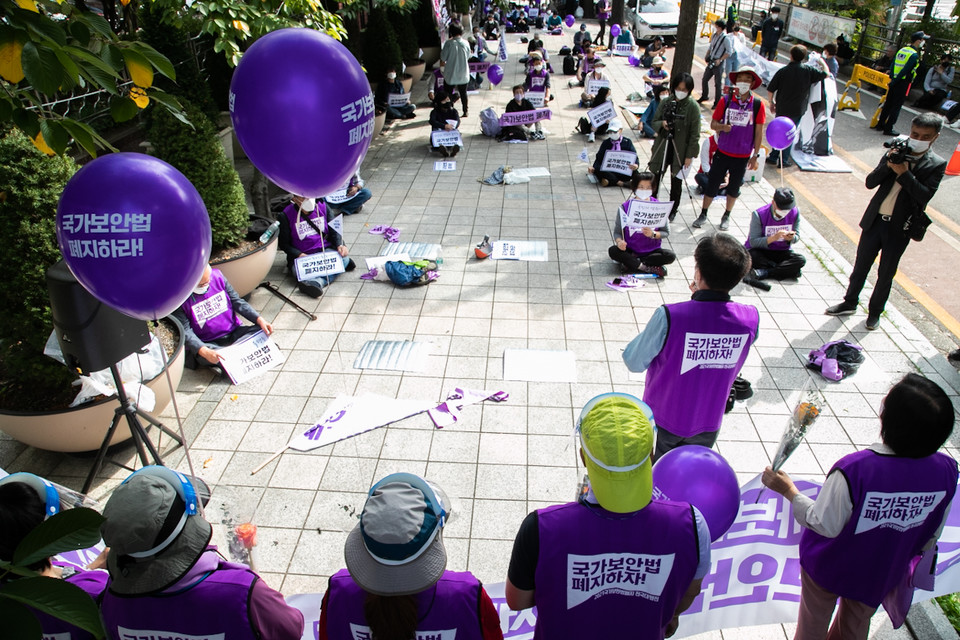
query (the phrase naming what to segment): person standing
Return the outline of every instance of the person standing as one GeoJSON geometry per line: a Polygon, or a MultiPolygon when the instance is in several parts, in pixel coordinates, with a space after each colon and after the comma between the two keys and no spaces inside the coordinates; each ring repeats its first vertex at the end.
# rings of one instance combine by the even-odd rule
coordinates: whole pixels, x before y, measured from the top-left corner
{"type": "MultiPolygon", "coordinates": [[[[770,98],[771,109],[774,115],[788,118],[793,121],[794,125],[798,126],[803,115],[807,110],[811,85],[828,77],[829,69],[818,57],[820,68],[816,69],[804,63],[808,56],[807,48],[802,45],[794,45],[790,51],[791,62],[776,72],[767,87],[770,98]]],[[[773,149],[766,163],[770,165],[779,165],[781,150],[773,149]]],[[[783,151],[783,168],[792,166],[790,147],[783,151]]]]}
{"type": "Polygon", "coordinates": [[[692,76],[686,72],[675,75],[671,83],[672,95],[662,99],[653,117],[652,128],[656,135],[654,142],[648,167],[655,176],[653,191],[655,197],[659,197],[659,187],[668,171],[670,176],[670,200],[674,203],[669,218],[670,222],[675,219],[682,195],[683,183],[677,176],[680,171],[688,169],[699,150],[699,135],[701,123],[700,110],[690,96],[694,82],[692,76]]]}
{"type": "Polygon", "coordinates": [[[761,40],[760,55],[768,60],[775,60],[777,56],[778,46],[779,40],[783,32],[784,24],[780,17],[780,6],[773,6],[770,11],[770,15],[761,23],[760,30],[761,40]]]}
{"type": "Polygon", "coordinates": [[[901,109],[916,76],[920,61],[920,55],[919,51],[924,41],[931,37],[922,31],[917,31],[910,36],[910,44],[900,49],[894,58],[890,71],[891,78],[877,124],[873,128],[890,136],[901,135],[894,129],[901,109]]]}
{"type": "Polygon", "coordinates": [[[598,0],[596,7],[596,13],[599,25],[599,29],[596,42],[600,45],[603,44],[606,31],[606,24],[611,15],[611,8],[612,6],[610,0],[598,0]]]}
{"type": "Polygon", "coordinates": [[[732,0],[726,10],[726,23],[732,30],[732,26],[737,23],[739,18],[739,14],[737,5],[736,0],[732,0]]]}
{"type": "Polygon", "coordinates": [[[753,212],[747,240],[745,244],[751,256],[752,268],[749,276],[757,281],[769,278],[778,280],[799,278],[802,269],[806,262],[805,258],[791,249],[799,240],[799,228],[800,218],[793,191],[786,187],[776,189],[772,201],[753,212]]]}
{"type": "Polygon", "coordinates": [[[470,47],[468,43],[463,40],[463,28],[457,24],[451,24],[448,30],[449,38],[444,44],[441,54],[441,65],[447,90],[454,89],[460,96],[462,107],[462,117],[468,117],[468,105],[467,84],[469,80],[469,69],[470,47]]]}
{"type": "Polygon", "coordinates": [[[697,102],[702,104],[710,100],[709,82],[713,79],[715,92],[714,109],[716,108],[722,95],[723,78],[726,60],[732,55],[732,41],[726,36],[724,20],[718,20],[714,23],[715,33],[711,38],[705,60],[707,64],[701,82],[701,95],[697,102]]]}
{"type": "Polygon", "coordinates": [[[758,334],[759,314],[754,306],[733,302],[728,294],[746,275],[750,267],[750,256],[742,243],[724,232],[702,238],[694,252],[695,266],[690,301],[660,306],[653,314],[642,332],[629,343],[623,353],[623,360],[629,371],[636,373],[646,371],[644,401],[652,407],[657,425],[656,458],[681,445],[701,445],[711,448],[716,441],[731,388],[758,334]]]}
{"type": "Polygon", "coordinates": [[[881,404],[881,442],[844,457],[833,465],[816,500],[801,494],[787,474],[767,467],[762,476],[762,483],[791,502],[794,519],[803,529],[800,542],[801,596],[795,640],[821,640],[825,638],[867,640],[871,617],[883,600],[909,572],[912,560],[924,553],[933,553],[957,487],[958,469],[956,460],[938,450],[952,434],[955,418],[951,401],[942,388],[928,379],[912,372],[892,387],[881,404]],[[839,597],[840,605],[834,623],[830,624],[839,597]],[[895,502],[896,509],[883,506],[895,502]]]}
{"type": "Polygon", "coordinates": [[[932,145],[938,137],[943,125],[943,117],[927,112],[914,117],[908,142],[909,152],[902,162],[891,162],[891,156],[896,150],[889,150],[866,179],[867,189],[877,189],[860,221],[861,233],[857,248],[856,259],[843,302],[828,308],[825,313],[832,316],[852,315],[856,311],[860,293],[875,259],[880,253],[880,260],[875,287],[869,302],[866,328],[871,331],[877,328],[896,274],[899,262],[911,239],[911,232],[908,227],[923,216],[927,204],[936,192],[944,175],[947,161],[932,151],[932,145]]]}

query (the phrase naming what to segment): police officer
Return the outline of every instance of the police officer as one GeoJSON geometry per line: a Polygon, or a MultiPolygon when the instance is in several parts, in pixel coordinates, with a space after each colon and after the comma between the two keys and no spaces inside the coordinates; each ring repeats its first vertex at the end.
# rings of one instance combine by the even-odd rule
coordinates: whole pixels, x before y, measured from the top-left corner
{"type": "Polygon", "coordinates": [[[894,58],[890,72],[891,79],[883,106],[877,123],[873,128],[891,136],[901,135],[894,128],[901,109],[912,83],[916,76],[920,60],[919,50],[923,42],[931,37],[922,31],[917,31],[911,35],[910,44],[900,49],[894,58]]]}

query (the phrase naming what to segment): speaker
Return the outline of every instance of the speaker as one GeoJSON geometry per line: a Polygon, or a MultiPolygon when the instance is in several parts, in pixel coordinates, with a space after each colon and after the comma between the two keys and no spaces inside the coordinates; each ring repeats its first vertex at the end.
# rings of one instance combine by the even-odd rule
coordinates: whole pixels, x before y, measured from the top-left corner
{"type": "Polygon", "coordinates": [[[47,270],[46,276],[55,331],[67,365],[85,374],[107,368],[149,344],[150,336],[146,322],[128,316],[98,300],[79,283],[62,259],[47,270]]]}

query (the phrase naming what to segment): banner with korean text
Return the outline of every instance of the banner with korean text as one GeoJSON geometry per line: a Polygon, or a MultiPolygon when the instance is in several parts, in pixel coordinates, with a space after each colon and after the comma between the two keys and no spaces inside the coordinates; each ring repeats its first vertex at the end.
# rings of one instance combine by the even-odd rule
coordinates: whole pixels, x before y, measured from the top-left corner
{"type": "Polygon", "coordinates": [[[623,228],[631,228],[637,230],[644,228],[656,229],[662,227],[665,223],[673,206],[673,202],[655,202],[636,199],[630,199],[626,213],[621,207],[621,220],[623,228]]]}
{"type": "Polygon", "coordinates": [[[217,350],[221,366],[231,379],[233,384],[241,384],[281,365],[284,361],[284,357],[271,337],[261,330],[243,338],[232,345],[217,350]]]}
{"type": "Polygon", "coordinates": [[[550,109],[537,109],[533,111],[524,111],[505,113],[499,117],[501,126],[514,126],[531,124],[538,121],[546,119],[550,119],[552,114],[550,109]]]}
{"type": "Polygon", "coordinates": [[[607,150],[604,154],[600,170],[603,172],[611,172],[630,177],[633,172],[631,165],[637,164],[637,153],[628,151],[617,151],[607,150]]]}

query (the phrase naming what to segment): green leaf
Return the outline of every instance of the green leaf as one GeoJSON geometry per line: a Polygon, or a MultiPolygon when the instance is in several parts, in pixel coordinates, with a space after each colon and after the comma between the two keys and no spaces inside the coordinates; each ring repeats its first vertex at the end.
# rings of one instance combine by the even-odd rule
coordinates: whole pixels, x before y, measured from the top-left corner
{"type": "Polygon", "coordinates": [[[25,43],[21,58],[24,74],[28,82],[39,92],[51,97],[57,93],[63,80],[64,70],[56,56],[49,48],[37,46],[34,41],[25,43]]]}
{"type": "Polygon", "coordinates": [[[55,22],[45,15],[39,14],[34,14],[30,19],[26,21],[28,29],[37,35],[42,40],[49,40],[61,46],[66,44],[67,40],[65,29],[65,24],[62,22],[55,22]]]}
{"type": "Polygon", "coordinates": [[[176,81],[176,73],[173,64],[164,56],[148,45],[144,43],[135,43],[136,48],[153,66],[160,73],[171,80],[176,81]]]}
{"type": "Polygon", "coordinates": [[[109,44],[101,51],[101,59],[114,70],[124,69],[124,60],[120,49],[114,45],[109,44]]]}
{"type": "Polygon", "coordinates": [[[194,125],[185,115],[179,102],[173,96],[155,88],[152,88],[147,91],[149,97],[164,107],[176,118],[193,129],[194,125]]]}
{"type": "Polygon", "coordinates": [[[5,99],[0,99],[0,122],[7,122],[11,120],[14,108],[12,103],[5,99]]]}
{"type": "Polygon", "coordinates": [[[30,609],[12,600],[0,597],[0,617],[3,621],[4,632],[14,638],[41,638],[43,633],[39,621],[30,609]]]}
{"type": "Polygon", "coordinates": [[[90,29],[82,22],[81,22],[75,20],[70,22],[70,32],[73,38],[82,46],[86,46],[90,43],[91,34],[90,29]]]}
{"type": "Polygon", "coordinates": [[[95,67],[104,73],[109,75],[116,79],[120,79],[121,77],[117,70],[112,67],[99,57],[87,50],[80,47],[68,46],[63,49],[79,61],[95,67]]]}
{"type": "Polygon", "coordinates": [[[79,77],[79,70],[75,62],[68,55],[63,48],[58,46],[56,47],[51,47],[51,49],[57,58],[63,68],[65,76],[74,84],[78,83],[79,77]]]}
{"type": "Polygon", "coordinates": [[[86,152],[96,159],[98,150],[94,137],[95,133],[89,126],[71,119],[65,119],[61,121],[63,127],[86,152]]]}
{"type": "MultiPolygon", "coordinates": [[[[45,119],[40,121],[40,127],[43,138],[47,145],[58,155],[62,155],[69,144],[70,140],[70,135],[57,121],[49,119],[45,119]]],[[[22,563],[28,565],[32,562],[22,563]]]]}
{"type": "Polygon", "coordinates": [[[89,81],[91,85],[95,85],[104,89],[114,95],[119,95],[119,91],[116,86],[116,81],[110,76],[102,72],[102,70],[92,67],[81,68],[81,75],[89,81]]]}
{"type": "Polygon", "coordinates": [[[106,39],[110,41],[116,41],[117,37],[107,21],[101,16],[89,11],[76,13],[77,19],[87,25],[92,30],[106,39]]]}
{"type": "Polygon", "coordinates": [[[66,581],[54,578],[38,577],[17,579],[0,586],[0,597],[11,600],[34,608],[62,620],[65,620],[78,627],[89,632],[99,639],[104,638],[105,634],[98,607],[94,601],[83,589],[66,581]]]}
{"type": "Polygon", "coordinates": [[[111,99],[110,108],[111,115],[116,122],[125,122],[135,117],[140,110],[133,101],[127,97],[123,96],[117,96],[111,99]]]}
{"type": "MultiPolygon", "coordinates": [[[[14,552],[13,563],[21,565],[29,565],[64,551],[77,550],[91,547],[100,541],[99,529],[104,520],[103,516],[89,508],[76,508],[61,512],[46,520],[28,534],[19,544],[14,552]]],[[[46,140],[46,131],[43,132],[46,140]]],[[[52,145],[48,139],[48,144],[52,145]]]]}
{"type": "Polygon", "coordinates": [[[21,108],[14,109],[12,118],[13,122],[30,138],[35,138],[40,131],[39,121],[36,112],[21,108]]]}

